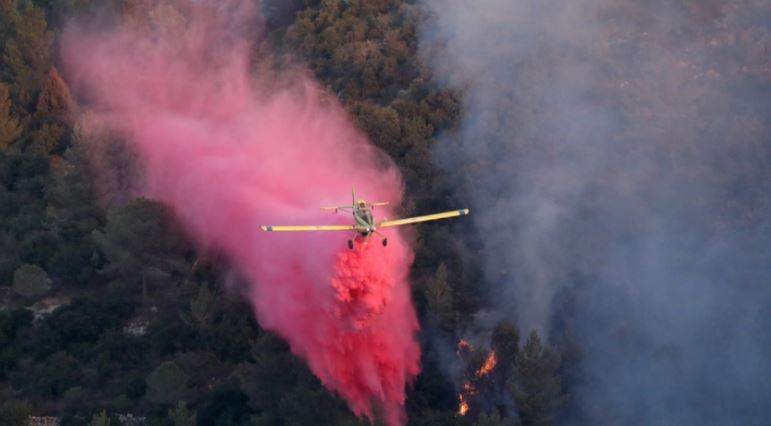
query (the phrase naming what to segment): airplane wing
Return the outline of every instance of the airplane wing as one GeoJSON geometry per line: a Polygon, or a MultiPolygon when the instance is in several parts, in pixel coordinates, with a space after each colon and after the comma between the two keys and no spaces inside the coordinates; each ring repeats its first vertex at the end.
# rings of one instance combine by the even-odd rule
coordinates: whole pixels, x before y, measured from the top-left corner
{"type": "Polygon", "coordinates": [[[431,221],[467,215],[469,213],[469,209],[460,209],[462,210],[457,210],[422,216],[382,222],[376,226],[380,228],[385,227],[390,227],[422,222],[431,221]]]}
{"type": "Polygon", "coordinates": [[[317,226],[263,226],[259,227],[264,231],[277,232],[306,231],[343,231],[356,230],[358,227],[351,225],[321,225],[317,226]]]}

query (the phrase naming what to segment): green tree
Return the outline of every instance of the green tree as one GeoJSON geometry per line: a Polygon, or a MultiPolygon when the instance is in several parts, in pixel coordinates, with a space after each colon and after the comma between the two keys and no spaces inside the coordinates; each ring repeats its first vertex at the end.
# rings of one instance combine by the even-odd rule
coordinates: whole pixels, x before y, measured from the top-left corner
{"type": "Polygon", "coordinates": [[[44,228],[45,210],[44,194],[48,179],[49,167],[48,159],[36,155],[11,150],[6,154],[0,150],[0,226],[4,229],[18,241],[24,239],[27,233],[44,228]]]}
{"type": "Polygon", "coordinates": [[[492,411],[481,414],[474,424],[474,426],[501,426],[503,425],[500,414],[499,414],[498,410],[494,409],[492,411]]]}
{"type": "Polygon", "coordinates": [[[51,230],[64,240],[75,240],[89,237],[92,232],[104,223],[104,215],[96,202],[95,193],[82,146],[72,146],[65,152],[62,163],[54,170],[52,184],[48,187],[47,198],[48,203],[47,212],[47,221],[51,230]]]}
{"type": "Polygon", "coordinates": [[[31,311],[23,308],[19,308],[12,311],[0,311],[0,348],[5,348],[11,345],[16,338],[20,330],[25,327],[29,327],[32,323],[33,315],[31,311]]]}
{"type": "Polygon", "coordinates": [[[32,408],[30,404],[24,401],[14,400],[9,400],[4,402],[0,406],[0,426],[17,426],[26,424],[28,418],[32,413],[32,408]]]}
{"type": "Polygon", "coordinates": [[[299,13],[295,23],[288,28],[286,40],[307,56],[313,67],[322,77],[332,83],[333,89],[347,98],[371,97],[381,99],[395,93],[394,86],[407,86],[415,76],[416,64],[414,29],[416,23],[414,11],[405,2],[397,0],[340,2],[336,0],[323,0],[318,8],[310,8],[299,13]]]}
{"type": "Polygon", "coordinates": [[[515,400],[523,426],[544,426],[554,424],[554,414],[560,403],[561,384],[558,372],[560,364],[559,358],[555,352],[543,345],[537,332],[533,331],[529,336],[519,355],[516,373],[516,379],[508,381],[508,387],[515,400]]]}
{"type": "Polygon", "coordinates": [[[103,231],[94,231],[93,237],[108,260],[102,271],[109,276],[130,282],[141,286],[143,300],[147,300],[148,288],[151,284],[165,281],[187,269],[181,249],[180,241],[169,231],[163,207],[155,202],[140,198],[131,201],[124,205],[113,208],[108,212],[106,225],[103,231]]]}
{"type": "Polygon", "coordinates": [[[511,370],[513,369],[519,353],[519,331],[515,323],[508,321],[500,321],[493,330],[491,338],[491,344],[492,348],[496,353],[503,372],[503,377],[508,377],[511,370]]]}
{"type": "MultiPolygon", "coordinates": [[[[65,391],[71,388],[83,380],[82,371],[79,367],[78,362],[73,356],[63,350],[59,350],[43,361],[35,364],[26,372],[22,388],[27,392],[46,398],[58,398],[63,395],[65,391]]],[[[38,342],[38,346],[43,346],[38,342]]]]}
{"type": "Polygon", "coordinates": [[[187,407],[186,403],[180,400],[174,408],[169,410],[168,414],[169,420],[170,418],[175,426],[196,426],[196,415],[195,411],[191,412],[187,407]]]}
{"type": "Polygon", "coordinates": [[[56,250],[46,264],[46,268],[52,276],[82,283],[89,283],[93,278],[100,261],[97,244],[92,237],[93,231],[101,227],[105,220],[102,210],[97,204],[94,188],[80,146],[72,146],[65,153],[62,163],[54,170],[52,182],[47,189],[48,204],[46,214],[46,224],[61,242],[56,250]]]}
{"type": "Polygon", "coordinates": [[[452,289],[449,284],[447,266],[442,262],[437,269],[433,277],[427,283],[424,293],[429,313],[433,315],[443,327],[450,329],[454,327],[455,315],[453,307],[453,298],[452,289]]]}
{"type": "Polygon", "coordinates": [[[155,403],[166,404],[171,404],[184,399],[187,392],[187,388],[188,376],[179,367],[174,361],[166,361],[159,365],[146,379],[147,385],[147,396],[149,400],[155,403]]]}
{"type": "Polygon", "coordinates": [[[49,230],[35,230],[24,235],[18,247],[18,254],[21,261],[25,263],[45,265],[48,260],[56,251],[58,246],[58,242],[55,236],[49,230]]]}
{"type": "Polygon", "coordinates": [[[80,386],[74,386],[65,391],[62,396],[62,402],[67,413],[75,413],[82,410],[89,405],[89,396],[86,390],[80,386]]]}
{"type": "Polygon", "coordinates": [[[25,264],[18,268],[14,274],[13,283],[13,290],[20,295],[26,298],[31,299],[45,294],[50,288],[49,284],[50,280],[46,271],[37,265],[25,264]]]}
{"type": "MultiPolygon", "coordinates": [[[[212,391],[201,404],[197,411],[197,423],[200,425],[225,425],[248,424],[250,417],[250,411],[248,399],[235,382],[227,382],[212,391]]],[[[296,424],[309,424],[301,421],[296,424]]],[[[328,423],[318,422],[324,424],[336,424],[334,423],[328,423]]]]}
{"type": "Polygon", "coordinates": [[[199,329],[205,328],[208,324],[214,312],[215,303],[216,301],[212,293],[209,289],[207,283],[202,283],[199,288],[198,295],[190,301],[191,316],[194,323],[199,329]]]}

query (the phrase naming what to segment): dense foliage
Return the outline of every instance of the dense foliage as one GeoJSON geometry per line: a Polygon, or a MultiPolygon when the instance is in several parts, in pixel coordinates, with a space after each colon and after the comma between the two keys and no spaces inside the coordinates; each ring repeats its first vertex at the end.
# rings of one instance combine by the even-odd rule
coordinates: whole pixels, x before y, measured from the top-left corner
{"type": "MultiPolygon", "coordinates": [[[[221,258],[200,258],[158,202],[108,195],[111,183],[99,183],[89,168],[74,118],[78,107],[56,67],[55,44],[68,16],[90,12],[98,2],[85,0],[55,1],[0,0],[0,402],[0,425],[15,424],[28,415],[60,416],[64,425],[115,424],[128,416],[145,417],[150,425],[230,425],[361,424],[334,395],[330,395],[278,338],[259,328],[249,307],[226,290],[232,278],[221,258]]],[[[581,358],[581,344],[563,326],[548,337],[523,329],[524,343],[516,324],[505,321],[492,325],[486,342],[491,349],[454,349],[482,309],[485,296],[477,242],[469,225],[461,222],[418,228],[415,237],[416,257],[412,273],[413,290],[422,325],[423,372],[410,390],[407,406],[412,425],[549,425],[564,412],[571,399],[571,385],[582,379],[574,368],[581,358]],[[465,381],[475,388],[467,397],[472,411],[466,416],[458,416],[458,396],[465,381]],[[479,374],[493,349],[498,360],[488,377],[479,374]]],[[[414,1],[405,0],[294,1],[301,10],[290,20],[283,9],[265,41],[275,50],[296,54],[325,86],[339,97],[359,127],[399,165],[405,179],[406,197],[402,212],[406,214],[453,208],[469,199],[433,161],[432,148],[439,133],[453,130],[461,113],[457,94],[442,89],[418,59],[417,35],[423,15],[414,1]]],[[[116,19],[142,5],[142,1],[116,1],[116,19]]],[[[708,16],[714,8],[686,0],[692,13],[708,16]]]]}

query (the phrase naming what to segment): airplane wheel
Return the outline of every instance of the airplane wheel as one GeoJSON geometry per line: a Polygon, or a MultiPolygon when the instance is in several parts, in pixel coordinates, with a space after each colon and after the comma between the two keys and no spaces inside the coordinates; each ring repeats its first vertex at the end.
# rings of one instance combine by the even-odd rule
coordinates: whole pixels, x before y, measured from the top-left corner
{"type": "Polygon", "coordinates": [[[348,245],[349,249],[353,249],[354,247],[353,241],[352,240],[348,240],[348,245]]]}
{"type": "Polygon", "coordinates": [[[382,244],[384,247],[387,246],[388,242],[387,238],[385,238],[382,240],[382,244]]]}

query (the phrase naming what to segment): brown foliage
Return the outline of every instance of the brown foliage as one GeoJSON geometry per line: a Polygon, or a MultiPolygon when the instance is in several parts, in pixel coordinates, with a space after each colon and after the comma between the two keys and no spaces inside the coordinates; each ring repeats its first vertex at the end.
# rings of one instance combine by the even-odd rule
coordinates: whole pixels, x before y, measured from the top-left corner
{"type": "MultiPolygon", "coordinates": [[[[50,67],[50,54],[53,41],[53,33],[47,30],[47,24],[44,11],[36,6],[27,6],[9,23],[14,26],[9,32],[10,37],[6,43],[2,59],[3,75],[7,80],[12,81],[11,94],[18,112],[26,114],[34,104],[35,96],[40,89],[45,78],[45,73],[50,67]]],[[[6,2],[2,8],[15,9],[15,6],[9,6],[6,2]]]]}
{"type": "Polygon", "coordinates": [[[20,129],[18,121],[11,114],[11,102],[9,96],[9,91],[7,85],[0,84],[0,150],[6,149],[20,134],[20,129]]]}
{"type": "Polygon", "coordinates": [[[36,112],[40,116],[47,116],[63,122],[70,122],[75,109],[75,105],[67,85],[60,76],[55,67],[51,67],[46,81],[39,97],[36,112]]]}

